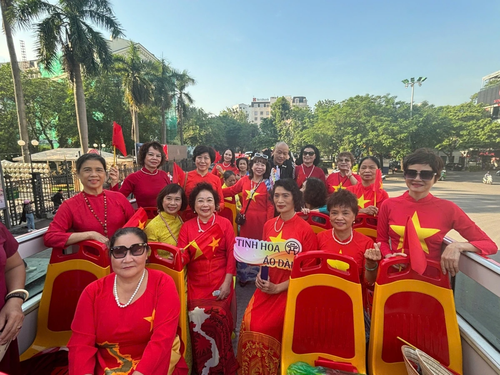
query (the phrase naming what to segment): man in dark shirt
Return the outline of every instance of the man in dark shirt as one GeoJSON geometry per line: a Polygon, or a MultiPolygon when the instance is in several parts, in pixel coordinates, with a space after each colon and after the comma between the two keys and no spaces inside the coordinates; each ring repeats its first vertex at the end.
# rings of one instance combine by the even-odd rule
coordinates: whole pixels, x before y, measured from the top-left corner
{"type": "Polygon", "coordinates": [[[273,152],[272,157],[270,161],[272,169],[279,169],[279,179],[290,178],[294,179],[295,177],[294,169],[295,167],[294,163],[289,159],[289,149],[288,145],[284,142],[278,142],[275,146],[273,152]]]}
{"type": "Polygon", "coordinates": [[[54,209],[52,213],[55,214],[62,203],[62,202],[64,199],[62,192],[62,189],[59,189],[57,193],[52,197],[52,200],[54,204],[54,209]]]}

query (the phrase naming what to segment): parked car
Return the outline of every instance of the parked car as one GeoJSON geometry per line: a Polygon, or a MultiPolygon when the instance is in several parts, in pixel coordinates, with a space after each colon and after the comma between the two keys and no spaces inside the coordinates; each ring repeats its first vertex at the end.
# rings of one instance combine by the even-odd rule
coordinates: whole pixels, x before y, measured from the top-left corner
{"type": "Polygon", "coordinates": [[[446,169],[449,170],[455,171],[459,171],[463,170],[463,165],[459,163],[447,163],[446,165],[446,169]]]}

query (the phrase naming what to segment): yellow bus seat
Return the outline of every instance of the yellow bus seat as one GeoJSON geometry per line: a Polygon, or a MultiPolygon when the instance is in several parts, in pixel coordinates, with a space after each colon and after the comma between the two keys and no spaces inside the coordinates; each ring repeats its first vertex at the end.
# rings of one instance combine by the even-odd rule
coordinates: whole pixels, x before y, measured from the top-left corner
{"type": "Polygon", "coordinates": [[[373,239],[373,241],[376,241],[377,235],[377,218],[373,216],[369,215],[362,214],[358,214],[353,225],[353,229],[360,233],[365,235],[373,239]]]}
{"type": "Polygon", "coordinates": [[[46,349],[56,347],[66,347],[71,335],[71,325],[80,295],[88,284],[111,273],[107,246],[97,241],[83,241],[71,246],[71,253],[65,254],[65,249],[59,248],[54,248],[48,265],[44,287],[38,310],[37,331],[34,342],[21,356],[22,361],[29,359],[34,355],[46,349]]]}
{"type": "Polygon", "coordinates": [[[288,290],[284,324],[281,359],[281,374],[284,375],[291,364],[301,361],[313,366],[318,362],[326,366],[329,362],[333,369],[337,363],[343,366],[347,365],[355,368],[357,372],[366,374],[366,343],[362,289],[359,278],[359,272],[355,261],[351,258],[336,254],[319,251],[311,251],[306,253],[299,254],[294,261],[288,290]],[[346,271],[331,267],[330,262],[345,262],[348,267],[346,271]]]}
{"type": "Polygon", "coordinates": [[[462,374],[462,350],[453,294],[448,275],[443,275],[439,262],[428,260],[428,267],[422,276],[412,270],[409,264],[409,259],[400,257],[384,260],[380,263],[378,276],[375,284],[369,348],[369,366],[371,375],[406,375],[407,373],[401,350],[403,343],[399,337],[423,351],[457,374],[462,374]],[[403,263],[406,267],[396,267],[403,263]]]}

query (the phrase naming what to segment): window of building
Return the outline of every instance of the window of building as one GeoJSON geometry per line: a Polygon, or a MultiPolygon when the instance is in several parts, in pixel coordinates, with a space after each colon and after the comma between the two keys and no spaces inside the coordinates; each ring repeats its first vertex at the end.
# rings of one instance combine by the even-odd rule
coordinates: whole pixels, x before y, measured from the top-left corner
{"type": "Polygon", "coordinates": [[[269,116],[269,111],[266,111],[266,115],[269,116]]]}
{"type": "Polygon", "coordinates": [[[255,116],[254,121],[257,121],[259,119],[256,117],[255,116]]]}
{"type": "Polygon", "coordinates": [[[260,111],[260,115],[262,116],[263,115],[263,111],[260,111]]]}
{"type": "Polygon", "coordinates": [[[258,115],[258,111],[254,111],[254,115],[257,116],[258,115]]]}

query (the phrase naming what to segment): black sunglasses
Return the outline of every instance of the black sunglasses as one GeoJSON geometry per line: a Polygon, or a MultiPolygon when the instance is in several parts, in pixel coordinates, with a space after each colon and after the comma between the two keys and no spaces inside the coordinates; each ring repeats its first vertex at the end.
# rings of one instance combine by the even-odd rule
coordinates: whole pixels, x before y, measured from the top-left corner
{"type": "Polygon", "coordinates": [[[313,151],[303,151],[303,155],[306,156],[311,156],[315,155],[315,152],[313,151]]]}
{"type": "Polygon", "coordinates": [[[112,256],[116,259],[121,259],[125,258],[128,251],[129,251],[132,256],[139,256],[143,254],[148,247],[148,243],[137,243],[139,244],[134,244],[129,247],[123,246],[116,246],[111,248],[110,251],[112,256]]]}
{"type": "Polygon", "coordinates": [[[433,179],[436,174],[436,173],[432,171],[426,170],[419,171],[411,169],[409,169],[404,171],[404,175],[405,179],[416,179],[418,175],[422,181],[429,181],[433,179]]]}

